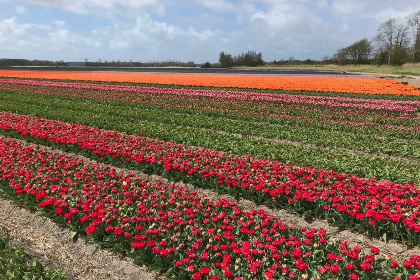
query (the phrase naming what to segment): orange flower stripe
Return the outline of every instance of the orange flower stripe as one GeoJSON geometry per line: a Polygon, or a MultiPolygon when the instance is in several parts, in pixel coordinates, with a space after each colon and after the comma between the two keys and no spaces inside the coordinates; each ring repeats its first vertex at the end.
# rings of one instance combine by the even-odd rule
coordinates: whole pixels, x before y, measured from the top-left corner
{"type": "Polygon", "coordinates": [[[0,77],[36,78],[49,79],[91,81],[118,82],[171,85],[215,87],[238,88],[264,89],[277,90],[302,91],[330,92],[345,93],[372,94],[386,94],[403,95],[420,96],[420,88],[416,86],[404,85],[392,80],[382,79],[339,77],[315,77],[293,76],[237,76],[233,75],[167,74],[124,73],[122,72],[76,72],[54,71],[32,71],[10,70],[0,70],[0,77]]]}

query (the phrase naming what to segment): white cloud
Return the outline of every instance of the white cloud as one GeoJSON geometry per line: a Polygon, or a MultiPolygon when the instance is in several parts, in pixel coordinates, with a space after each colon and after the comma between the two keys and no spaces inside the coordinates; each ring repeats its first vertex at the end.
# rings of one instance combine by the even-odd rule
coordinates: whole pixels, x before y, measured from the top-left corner
{"type": "Polygon", "coordinates": [[[395,18],[404,17],[420,9],[420,1],[416,0],[406,0],[402,1],[392,0],[381,0],[379,5],[378,0],[333,0],[330,4],[332,13],[343,17],[354,19],[370,19],[375,20],[378,22],[383,22],[390,18],[395,18]]]}
{"type": "Polygon", "coordinates": [[[265,10],[257,9],[250,13],[248,17],[250,22],[261,33],[274,38],[281,36],[285,36],[292,37],[296,39],[306,40],[315,38],[319,39],[322,34],[319,34],[319,30],[325,27],[323,20],[315,13],[313,12],[316,7],[315,3],[311,6],[308,1],[288,1],[282,0],[278,1],[270,0],[265,0],[266,8],[265,10]]]}
{"type": "Polygon", "coordinates": [[[11,18],[9,18],[2,21],[0,21],[0,35],[6,36],[10,35],[17,36],[21,36],[25,34],[27,30],[33,26],[33,24],[17,24],[15,16],[11,18]]]}
{"type": "Polygon", "coordinates": [[[45,24],[32,24],[31,26],[33,29],[44,30],[44,31],[46,30],[50,30],[53,28],[49,25],[45,24]]]}
{"type": "Polygon", "coordinates": [[[56,22],[51,26],[42,26],[34,24],[19,24],[14,17],[0,22],[0,52],[2,56],[60,60],[82,60],[87,56],[89,60],[104,59],[162,60],[169,60],[173,59],[182,60],[188,60],[196,53],[207,53],[206,47],[216,36],[216,32],[211,30],[198,30],[192,26],[185,28],[152,19],[148,13],[141,13],[135,21],[130,23],[116,21],[111,25],[105,28],[93,29],[90,34],[84,35],[71,31],[67,23],[56,22]],[[45,27],[49,28],[48,32],[35,31],[45,27]]]}
{"type": "Polygon", "coordinates": [[[206,7],[213,11],[218,12],[226,12],[235,11],[235,5],[232,3],[226,0],[202,0],[201,4],[206,7]]]}
{"type": "Polygon", "coordinates": [[[26,12],[26,8],[22,6],[19,6],[15,8],[16,13],[20,15],[24,15],[26,12]]]}
{"type": "Polygon", "coordinates": [[[348,15],[361,14],[366,8],[367,2],[369,1],[360,2],[352,0],[336,0],[332,2],[332,9],[337,13],[343,15],[348,15]]]}
{"type": "Polygon", "coordinates": [[[78,52],[86,48],[95,48],[95,41],[84,37],[65,29],[54,29],[50,26],[45,24],[35,24],[21,23],[17,22],[16,18],[13,17],[0,21],[0,53],[5,57],[12,57],[38,59],[58,59],[63,56],[63,52],[69,54],[78,52]]]}
{"type": "MultiPolygon", "coordinates": [[[[100,59],[115,60],[189,60],[193,57],[200,62],[217,60],[219,52],[223,50],[235,54],[249,50],[262,51],[265,60],[286,59],[292,56],[298,59],[314,58],[319,59],[326,55],[332,55],[336,50],[364,37],[373,38],[380,23],[391,17],[403,17],[420,9],[420,0],[382,0],[380,6],[376,0],[134,0],[21,0],[37,5],[47,6],[54,10],[45,21],[51,25],[26,23],[21,16],[11,17],[17,13],[13,0],[0,0],[1,3],[9,2],[11,9],[7,19],[0,19],[0,54],[9,56],[20,57],[25,55],[34,58],[76,60],[82,60],[87,57],[91,60],[100,59]],[[70,11],[77,14],[89,14],[89,16],[68,17],[64,23],[61,10],[70,11]],[[93,19],[88,25],[91,30],[83,29],[84,20],[93,19]],[[165,9],[171,12],[165,14],[165,9]],[[99,16],[102,20],[96,21],[99,16]]],[[[33,5],[23,5],[27,14],[32,13],[33,5]]]]}
{"type": "Polygon", "coordinates": [[[70,11],[79,14],[91,14],[112,15],[116,13],[121,13],[127,15],[136,13],[142,10],[146,10],[155,12],[159,14],[163,14],[164,10],[164,5],[158,0],[126,0],[122,1],[118,0],[25,0],[33,4],[45,6],[58,7],[64,10],[70,11]]]}
{"type": "Polygon", "coordinates": [[[329,4],[328,5],[328,0],[318,0],[317,5],[318,8],[322,10],[327,8],[329,4]]]}
{"type": "Polygon", "coordinates": [[[61,27],[60,28],[65,26],[65,21],[59,20],[54,20],[54,25],[56,25],[57,27],[61,27]]]}
{"type": "Polygon", "coordinates": [[[118,41],[113,39],[109,44],[109,49],[112,50],[126,50],[130,48],[130,44],[127,42],[118,41]]]}
{"type": "Polygon", "coordinates": [[[176,41],[181,41],[188,44],[199,42],[204,42],[210,40],[216,33],[210,30],[198,31],[193,27],[191,25],[187,30],[177,26],[154,20],[147,13],[143,13],[138,16],[134,24],[120,23],[122,22],[115,22],[112,28],[108,28],[101,30],[94,30],[94,33],[109,36],[113,38],[110,42],[111,49],[116,49],[127,48],[130,46],[142,45],[146,44],[157,45],[161,44],[169,46],[170,43],[176,41]]]}

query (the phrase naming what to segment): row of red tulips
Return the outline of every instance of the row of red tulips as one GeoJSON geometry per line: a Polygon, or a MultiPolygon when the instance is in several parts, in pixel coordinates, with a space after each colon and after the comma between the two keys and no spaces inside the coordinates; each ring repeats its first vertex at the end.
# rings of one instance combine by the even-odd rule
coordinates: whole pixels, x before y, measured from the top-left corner
{"type": "Polygon", "coordinates": [[[413,244],[419,244],[420,220],[419,202],[420,198],[420,189],[414,184],[398,184],[387,181],[378,181],[374,179],[365,179],[349,174],[340,174],[336,172],[297,166],[248,156],[240,156],[143,137],[127,135],[116,131],[109,131],[86,126],[3,112],[0,112],[0,129],[5,133],[9,132],[31,140],[55,145],[89,155],[116,165],[127,165],[133,168],[137,168],[147,173],[158,173],[173,179],[187,181],[194,184],[258,202],[282,207],[292,211],[326,219],[333,224],[357,229],[374,236],[381,236],[385,234],[389,237],[413,244]]]}
{"type": "Polygon", "coordinates": [[[0,185],[3,193],[8,191],[18,202],[38,206],[46,214],[66,224],[76,231],[85,233],[104,246],[111,247],[129,255],[137,262],[149,265],[170,275],[175,274],[180,279],[349,279],[419,279],[420,256],[414,256],[403,262],[379,257],[379,249],[373,247],[365,252],[356,246],[352,247],[345,241],[331,241],[323,229],[307,228],[296,228],[291,224],[287,225],[277,218],[266,214],[262,209],[244,212],[233,202],[225,200],[211,201],[185,188],[159,183],[149,183],[131,174],[125,174],[109,167],[101,167],[72,156],[52,152],[42,147],[21,142],[10,138],[0,137],[0,185]]]}

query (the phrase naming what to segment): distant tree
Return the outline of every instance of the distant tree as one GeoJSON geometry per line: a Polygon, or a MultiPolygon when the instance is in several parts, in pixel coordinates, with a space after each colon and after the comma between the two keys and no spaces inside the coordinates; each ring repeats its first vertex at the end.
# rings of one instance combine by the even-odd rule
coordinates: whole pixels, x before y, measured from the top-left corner
{"type": "Polygon", "coordinates": [[[382,23],[378,29],[378,32],[374,39],[377,44],[378,44],[378,48],[379,52],[387,52],[388,54],[388,64],[390,64],[391,58],[391,54],[390,52],[394,45],[394,42],[396,35],[397,24],[395,19],[390,19],[383,23],[382,23]]]}
{"type": "MultiPolygon", "coordinates": [[[[242,55],[243,59],[242,60],[242,64],[246,66],[254,66],[263,65],[262,55],[261,52],[258,53],[254,51],[248,51],[247,53],[243,54],[242,55]]],[[[241,63],[238,63],[238,65],[241,65],[241,63]]]]}
{"type": "Polygon", "coordinates": [[[348,64],[349,60],[349,53],[347,48],[342,48],[337,51],[337,52],[334,56],[334,60],[336,64],[340,64],[343,65],[348,64]]]}
{"type": "Polygon", "coordinates": [[[309,59],[311,58],[307,58],[307,59],[303,61],[303,63],[308,65],[312,65],[316,64],[316,61],[314,60],[309,59]]]}
{"type": "Polygon", "coordinates": [[[416,37],[415,41],[412,56],[413,54],[413,62],[420,62],[420,32],[416,37]]]}
{"type": "Polygon", "coordinates": [[[186,63],[185,66],[188,67],[195,67],[195,63],[192,61],[190,61],[186,63]]]}
{"type": "Polygon", "coordinates": [[[16,59],[0,59],[0,66],[2,67],[15,66],[66,66],[67,64],[63,61],[56,61],[40,60],[36,60],[16,59]]]}
{"type": "Polygon", "coordinates": [[[369,61],[370,56],[371,52],[371,45],[368,39],[365,38],[359,41],[358,41],[347,47],[347,51],[352,63],[355,64],[361,64],[368,63],[369,61]]]}
{"type": "Polygon", "coordinates": [[[391,64],[392,54],[396,54],[400,52],[399,48],[394,53],[393,50],[396,46],[403,48],[401,49],[406,49],[408,46],[410,41],[408,35],[408,27],[397,23],[396,19],[390,19],[383,23],[379,26],[377,35],[376,35],[374,40],[377,44],[378,47],[377,52],[384,52],[384,51],[388,53],[388,64],[391,64]]]}
{"type": "Polygon", "coordinates": [[[391,51],[391,59],[390,64],[395,65],[401,65],[407,62],[408,53],[407,52],[402,46],[398,45],[396,45],[391,51]]]}
{"type": "Polygon", "coordinates": [[[412,30],[413,39],[412,54],[412,58],[413,62],[420,62],[420,11],[416,11],[418,12],[412,14],[407,17],[407,22],[409,27],[410,26],[412,30]]]}
{"type": "Polygon", "coordinates": [[[211,66],[210,62],[206,62],[200,67],[203,68],[211,68],[211,66]]]}
{"type": "Polygon", "coordinates": [[[219,62],[222,68],[226,68],[234,66],[233,65],[233,59],[231,54],[225,54],[222,50],[219,55],[219,62]]]}
{"type": "Polygon", "coordinates": [[[383,65],[388,63],[388,53],[389,52],[384,51],[380,52],[376,53],[376,54],[374,58],[374,63],[378,65],[383,65]]]}

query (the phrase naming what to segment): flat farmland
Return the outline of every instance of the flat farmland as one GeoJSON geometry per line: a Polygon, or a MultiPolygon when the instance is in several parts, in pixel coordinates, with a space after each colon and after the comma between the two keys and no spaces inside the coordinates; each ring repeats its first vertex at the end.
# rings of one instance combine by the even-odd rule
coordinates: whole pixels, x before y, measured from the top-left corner
{"type": "Polygon", "coordinates": [[[139,73],[0,70],[0,195],[25,207],[38,210],[50,219],[101,246],[118,252],[159,273],[160,277],[184,279],[419,279],[420,257],[420,190],[418,186],[420,182],[420,88],[386,79],[333,75],[270,75],[139,73]],[[358,242],[352,235],[362,236],[364,242],[358,242]]]}

